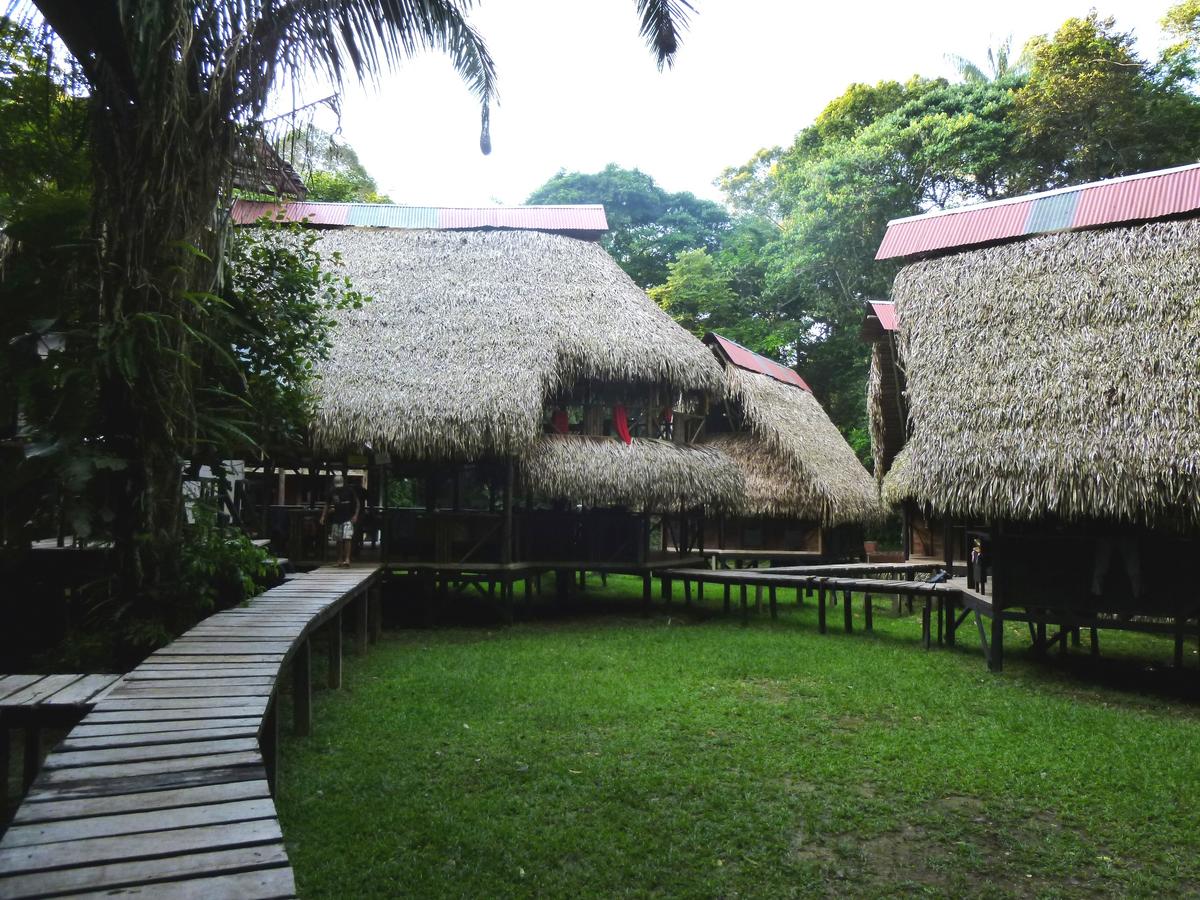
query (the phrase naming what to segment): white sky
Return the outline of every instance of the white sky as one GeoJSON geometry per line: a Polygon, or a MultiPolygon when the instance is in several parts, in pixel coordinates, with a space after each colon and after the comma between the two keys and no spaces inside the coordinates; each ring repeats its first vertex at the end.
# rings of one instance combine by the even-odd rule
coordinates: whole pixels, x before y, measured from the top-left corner
{"type": "MultiPolygon", "coordinates": [[[[517,204],[558,170],[594,172],[611,162],[645,171],[669,191],[687,190],[719,201],[713,181],[725,167],[744,163],[758,148],[786,143],[850,83],[909,78],[912,74],[954,76],[945,54],[956,53],[984,65],[987,49],[1011,33],[1016,49],[1031,35],[1052,32],[1068,17],[1088,14],[1087,0],[1010,0],[998,4],[942,0],[807,2],[800,0],[700,0],[673,70],[658,72],[639,35],[634,0],[482,0],[470,19],[486,39],[497,65],[501,103],[492,112],[493,153],[485,158],[478,150],[479,107],[444,59],[432,54],[412,61],[371,87],[349,86],[343,97],[342,134],[393,202],[418,205],[468,205],[517,204]]],[[[1170,0],[1111,0],[1098,11],[1116,17],[1119,29],[1135,31],[1143,55],[1155,54],[1163,41],[1158,23],[1170,0]]],[[[329,89],[314,84],[301,91],[307,101],[326,95],[329,89]]],[[[329,129],[337,120],[318,115],[316,124],[329,129]]]]}

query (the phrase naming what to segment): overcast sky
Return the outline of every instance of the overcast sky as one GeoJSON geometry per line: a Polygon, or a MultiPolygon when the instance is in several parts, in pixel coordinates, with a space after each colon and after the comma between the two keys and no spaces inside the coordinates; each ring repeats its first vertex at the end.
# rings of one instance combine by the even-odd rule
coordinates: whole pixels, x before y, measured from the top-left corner
{"type": "MultiPolygon", "coordinates": [[[[470,205],[517,204],[558,170],[592,172],[610,162],[647,171],[665,189],[721,199],[713,181],[725,167],[745,162],[758,148],[786,143],[850,83],[955,74],[944,56],[951,52],[984,64],[987,50],[1011,33],[1016,49],[1031,35],[1053,32],[1067,17],[1087,15],[1088,3],[1053,0],[862,2],[858,0],[693,0],[697,9],[673,69],[659,73],[640,38],[634,0],[481,0],[471,19],[486,40],[497,63],[500,100],[492,115],[493,153],[485,158],[478,150],[479,107],[444,59],[432,54],[410,62],[372,87],[349,86],[342,97],[341,133],[394,202],[419,205],[470,205]]],[[[1156,53],[1163,41],[1158,21],[1170,4],[1165,0],[1117,0],[1097,8],[1137,35],[1143,55],[1156,53]]],[[[301,99],[312,100],[329,92],[320,84],[303,87],[301,99]]],[[[329,129],[337,121],[324,114],[315,123],[329,129]]]]}

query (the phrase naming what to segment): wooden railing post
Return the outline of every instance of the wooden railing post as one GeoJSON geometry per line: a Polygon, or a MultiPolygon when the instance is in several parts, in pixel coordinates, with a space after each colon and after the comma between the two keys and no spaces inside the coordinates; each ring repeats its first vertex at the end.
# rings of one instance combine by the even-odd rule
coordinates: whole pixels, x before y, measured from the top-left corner
{"type": "Polygon", "coordinates": [[[328,644],[328,684],[331,689],[340,689],[342,685],[342,614],[340,609],[331,619],[326,627],[328,644]]]}

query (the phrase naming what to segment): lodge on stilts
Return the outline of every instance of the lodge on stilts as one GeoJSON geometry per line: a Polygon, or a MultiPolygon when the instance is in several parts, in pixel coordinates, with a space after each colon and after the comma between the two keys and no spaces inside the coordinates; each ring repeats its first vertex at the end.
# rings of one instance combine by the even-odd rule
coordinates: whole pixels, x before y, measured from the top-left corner
{"type": "MultiPolygon", "coordinates": [[[[321,251],[339,254],[354,288],[373,298],[360,309],[339,312],[331,353],[319,368],[317,413],[311,432],[316,469],[356,465],[369,475],[371,530],[379,533],[378,557],[393,573],[415,576],[424,594],[460,585],[497,590],[511,611],[511,585],[554,571],[560,592],[577,572],[620,572],[642,576],[646,602],[655,566],[700,561],[705,518],[734,504],[744,487],[738,467],[715,448],[697,443],[711,406],[724,389],[721,368],[706,347],[649,300],[596,241],[606,227],[602,207],[541,207],[465,211],[289,203],[285,216],[323,226],[321,251]]],[[[268,209],[235,209],[239,221],[251,222],[268,209]]]]}
{"type": "Polygon", "coordinates": [[[860,559],[863,551],[863,525],[882,516],[877,489],[864,466],[818,402],[805,380],[794,370],[755,352],[728,338],[711,332],[704,339],[723,366],[725,389],[722,403],[714,405],[706,423],[704,442],[735,461],[747,487],[736,504],[723,515],[710,517],[705,540],[706,552],[722,563],[778,565],[841,562],[860,559]]]}
{"type": "Polygon", "coordinates": [[[938,553],[951,570],[967,560],[963,598],[992,617],[986,649],[993,669],[1001,668],[1006,620],[1027,621],[1036,651],[1057,645],[1061,652],[1087,628],[1098,653],[1097,628],[1135,629],[1174,635],[1176,663],[1182,664],[1185,637],[1197,635],[1198,597],[1180,573],[1200,549],[1200,196],[1200,166],[1192,165],[891,222],[876,258],[902,261],[893,289],[894,307],[872,305],[863,334],[874,343],[868,408],[884,500],[904,510],[909,558],[938,553]]]}

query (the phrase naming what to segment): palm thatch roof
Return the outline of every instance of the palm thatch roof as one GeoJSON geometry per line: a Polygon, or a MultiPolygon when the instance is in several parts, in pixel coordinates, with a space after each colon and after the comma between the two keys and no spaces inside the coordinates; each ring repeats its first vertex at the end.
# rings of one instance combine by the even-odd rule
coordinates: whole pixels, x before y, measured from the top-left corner
{"type": "Polygon", "coordinates": [[[1067,519],[1105,517],[1150,524],[1163,520],[1200,520],[1200,220],[1186,220],[1050,235],[914,263],[901,270],[894,284],[913,435],[884,481],[884,496],[890,503],[910,498],[952,515],[1026,519],[1050,514],[1067,519]]]}
{"type": "Polygon", "coordinates": [[[731,364],[725,367],[727,397],[739,405],[750,433],[714,436],[707,442],[736,461],[748,486],[739,512],[745,515],[784,516],[814,520],[829,526],[876,519],[882,514],[877,489],[869,474],[810,391],[731,364]]]}
{"type": "Polygon", "coordinates": [[[615,438],[580,435],[547,435],[538,440],[518,462],[523,485],[538,497],[567,498],[592,506],[626,506],[642,510],[662,512],[707,505],[720,509],[732,508],[744,489],[741,474],[732,461],[710,447],[677,444],[666,440],[638,438],[628,445],[615,438]]]}
{"type": "Polygon", "coordinates": [[[907,416],[905,400],[905,379],[897,358],[897,350],[893,332],[878,335],[872,344],[867,391],[867,401],[875,478],[880,483],[904,445],[907,434],[907,416]]]}
{"type": "Polygon", "coordinates": [[[322,250],[340,253],[353,285],[375,299],[360,309],[339,314],[331,357],[319,367],[318,412],[312,434],[320,447],[368,443],[408,459],[462,459],[526,453],[541,433],[542,413],[547,399],[583,380],[617,382],[679,392],[719,393],[721,370],[706,348],[652,303],[599,245],[553,234],[509,231],[448,232],[350,228],[324,233],[322,250]]]}

